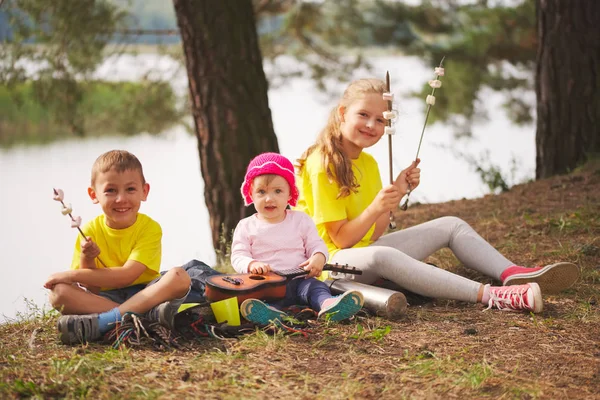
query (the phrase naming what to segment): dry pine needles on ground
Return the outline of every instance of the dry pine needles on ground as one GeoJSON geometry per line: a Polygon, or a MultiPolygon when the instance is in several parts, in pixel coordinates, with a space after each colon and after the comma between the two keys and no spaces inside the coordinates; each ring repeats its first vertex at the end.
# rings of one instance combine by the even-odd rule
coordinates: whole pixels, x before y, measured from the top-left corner
{"type": "MultiPolygon", "coordinates": [[[[581,267],[582,278],[574,287],[557,296],[546,296],[544,313],[536,314],[482,311],[483,306],[444,301],[413,301],[405,318],[394,322],[372,317],[360,317],[350,323],[317,325],[307,337],[280,333],[268,334],[260,330],[240,338],[198,340],[180,350],[156,351],[150,346],[112,348],[98,344],[70,347],[59,344],[54,326],[57,317],[39,312],[36,318],[0,325],[0,398],[30,396],[48,397],[207,398],[456,398],[579,399],[600,398],[600,204],[600,162],[594,162],[571,174],[516,186],[505,194],[439,204],[415,205],[395,218],[402,228],[445,215],[455,215],[465,220],[512,260],[531,266],[561,260],[575,262],[581,267]]],[[[441,251],[428,260],[439,266],[485,282],[483,277],[461,267],[449,252],[441,251]]]]}

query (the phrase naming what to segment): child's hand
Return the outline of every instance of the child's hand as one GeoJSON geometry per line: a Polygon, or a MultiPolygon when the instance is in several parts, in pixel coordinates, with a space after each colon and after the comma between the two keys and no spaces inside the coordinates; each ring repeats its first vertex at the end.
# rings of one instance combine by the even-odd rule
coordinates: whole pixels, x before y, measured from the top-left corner
{"type": "Polygon", "coordinates": [[[248,270],[250,273],[255,274],[261,275],[266,274],[271,271],[270,265],[262,262],[256,261],[254,261],[249,264],[248,270]]]}
{"type": "Polygon", "coordinates": [[[44,288],[49,289],[53,289],[56,284],[61,283],[72,284],[73,282],[71,278],[71,276],[70,271],[62,271],[64,272],[60,272],[52,274],[47,280],[44,285],[44,288]]]}
{"type": "Polygon", "coordinates": [[[81,243],[81,252],[82,256],[86,258],[86,259],[93,260],[97,257],[98,257],[100,253],[100,249],[98,245],[94,242],[93,242],[91,237],[87,237],[87,241],[81,243]]]}
{"type": "Polygon", "coordinates": [[[410,163],[412,164],[401,172],[394,183],[399,188],[403,197],[407,193],[409,189],[409,184],[411,192],[419,185],[420,181],[420,169],[416,167],[420,164],[420,158],[410,163]]]}
{"type": "Polygon", "coordinates": [[[372,205],[375,209],[378,214],[382,214],[388,212],[397,208],[403,195],[402,194],[400,188],[396,185],[389,185],[380,190],[375,199],[373,200],[372,205]]]}
{"type": "Polygon", "coordinates": [[[319,276],[321,273],[325,264],[326,260],[325,256],[321,253],[316,253],[307,260],[300,264],[300,267],[303,267],[304,270],[309,272],[305,279],[307,279],[319,276]]]}

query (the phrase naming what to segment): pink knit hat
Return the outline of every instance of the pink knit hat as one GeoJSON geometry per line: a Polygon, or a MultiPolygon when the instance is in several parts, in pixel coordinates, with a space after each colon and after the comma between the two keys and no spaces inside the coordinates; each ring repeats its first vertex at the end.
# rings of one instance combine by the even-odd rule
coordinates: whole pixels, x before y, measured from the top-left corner
{"type": "Polygon", "coordinates": [[[290,193],[291,197],[289,203],[292,207],[296,205],[299,195],[299,191],[296,185],[295,180],[294,168],[291,162],[285,157],[276,153],[263,153],[250,160],[241,190],[246,207],[253,203],[250,193],[250,187],[255,177],[267,174],[274,174],[283,177],[288,183],[290,187],[290,193]]]}

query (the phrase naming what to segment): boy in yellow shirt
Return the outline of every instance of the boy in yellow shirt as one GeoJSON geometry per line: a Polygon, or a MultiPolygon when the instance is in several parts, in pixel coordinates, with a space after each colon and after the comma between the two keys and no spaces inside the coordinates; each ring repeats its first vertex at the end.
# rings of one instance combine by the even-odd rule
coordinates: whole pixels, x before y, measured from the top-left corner
{"type": "Polygon", "coordinates": [[[88,240],[78,236],[70,270],[52,274],[43,286],[50,290],[49,300],[53,307],[62,313],[57,325],[61,341],[66,344],[82,343],[99,339],[114,326],[125,312],[144,313],[146,317],[172,330],[175,314],[189,292],[190,286],[190,276],[180,267],[175,267],[160,275],[162,229],[160,225],[149,217],[138,212],[142,201],[146,201],[150,188],[144,177],[141,163],[134,155],[126,151],[114,150],[102,154],[95,162],[92,168],[91,186],[87,189],[91,200],[102,207],[103,214],[86,224],[82,229],[88,240]]]}

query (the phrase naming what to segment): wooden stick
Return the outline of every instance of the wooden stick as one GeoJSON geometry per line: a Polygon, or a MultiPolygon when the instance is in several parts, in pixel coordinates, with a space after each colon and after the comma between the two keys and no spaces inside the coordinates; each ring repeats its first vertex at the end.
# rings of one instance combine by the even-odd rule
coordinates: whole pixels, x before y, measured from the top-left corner
{"type": "MultiPolygon", "coordinates": [[[[85,241],[87,242],[88,240],[87,238],[79,226],[77,226],[77,228],[79,232],[85,241]]],[[[101,264],[106,268],[108,268],[100,258],[99,256],[97,257],[96,257],[101,264]]],[[[71,213],[68,213],[68,215],[73,222],[75,222],[75,220],[71,213]]],[[[64,208],[67,208],[63,200],[60,200],[60,202],[64,208]]],[[[58,195],[57,189],[53,188],[54,194],[57,195],[58,195]]]]}
{"type": "MultiPolygon", "coordinates": [[[[394,184],[393,169],[393,162],[392,139],[392,135],[388,133],[388,150],[389,170],[389,174],[390,184],[394,184]]],[[[390,221],[389,226],[390,229],[396,229],[395,217],[392,209],[389,216],[390,221]]],[[[390,84],[390,78],[389,71],[386,71],[386,89],[387,93],[391,93],[390,84]]],[[[392,111],[393,102],[389,99],[387,102],[388,113],[392,111]]],[[[391,127],[392,123],[392,119],[386,119],[386,126],[391,127]]]]}
{"type": "MultiPolygon", "coordinates": [[[[425,130],[432,105],[428,104],[424,123],[417,151],[415,158],[415,162],[417,160],[424,135],[425,130]]],[[[409,182],[407,196],[403,205],[399,208],[404,211],[407,211],[408,205],[409,197],[412,191],[409,182]]],[[[445,55],[440,62],[439,67],[442,68],[445,57],[445,55]]],[[[433,96],[435,92],[435,88],[432,88],[431,96],[433,96]]],[[[436,74],[434,79],[437,80],[439,76],[436,74]]]]}

